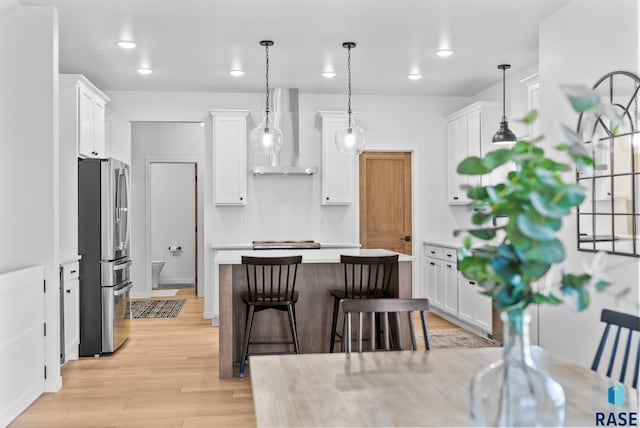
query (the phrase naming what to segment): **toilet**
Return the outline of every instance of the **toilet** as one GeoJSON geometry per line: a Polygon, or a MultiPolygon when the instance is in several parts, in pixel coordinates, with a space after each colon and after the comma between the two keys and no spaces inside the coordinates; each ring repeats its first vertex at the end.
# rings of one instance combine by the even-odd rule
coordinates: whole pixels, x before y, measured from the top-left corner
{"type": "Polygon", "coordinates": [[[152,261],[152,288],[157,288],[160,276],[160,274],[166,262],[162,261],[152,261]]]}

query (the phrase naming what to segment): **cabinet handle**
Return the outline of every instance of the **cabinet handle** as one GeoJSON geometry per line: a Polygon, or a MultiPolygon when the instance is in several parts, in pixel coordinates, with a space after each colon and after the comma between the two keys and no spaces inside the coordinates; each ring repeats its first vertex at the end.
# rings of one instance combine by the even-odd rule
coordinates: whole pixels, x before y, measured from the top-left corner
{"type": "Polygon", "coordinates": [[[431,254],[435,254],[436,252],[432,250],[430,252],[431,254]]]}
{"type": "Polygon", "coordinates": [[[243,199],[242,195],[240,198],[241,202],[243,199]]]}
{"type": "Polygon", "coordinates": [[[469,284],[472,285],[476,285],[476,282],[474,281],[469,281],[469,284]]]}
{"type": "Polygon", "coordinates": [[[67,289],[66,292],[68,294],[72,293],[71,292],[71,289],[67,289]]]}
{"type": "Polygon", "coordinates": [[[328,196],[324,199],[329,200],[330,200],[330,197],[328,196]]]}
{"type": "Polygon", "coordinates": [[[452,265],[448,264],[445,265],[450,268],[452,267],[452,265]]]}
{"type": "Polygon", "coordinates": [[[458,200],[459,198],[457,196],[452,198],[455,200],[458,200]]]}
{"type": "Polygon", "coordinates": [[[76,270],[72,270],[71,269],[70,274],[75,274],[77,271],[76,270]]]}
{"type": "Polygon", "coordinates": [[[435,266],[435,263],[434,262],[430,262],[430,265],[435,266]]]}
{"type": "Polygon", "coordinates": [[[97,156],[98,154],[98,152],[94,151],[91,152],[92,154],[97,156]]]}
{"type": "Polygon", "coordinates": [[[445,254],[448,256],[446,257],[452,257],[452,254],[450,253],[445,254]]]}

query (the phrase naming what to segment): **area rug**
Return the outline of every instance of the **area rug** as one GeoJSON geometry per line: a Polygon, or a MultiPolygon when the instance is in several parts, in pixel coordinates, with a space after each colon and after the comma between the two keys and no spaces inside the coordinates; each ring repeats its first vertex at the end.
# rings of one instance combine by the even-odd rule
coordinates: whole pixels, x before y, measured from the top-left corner
{"type": "Polygon", "coordinates": [[[179,314],[185,302],[185,299],[177,299],[175,300],[136,300],[131,302],[131,310],[132,318],[174,318],[179,314]]]}
{"type": "MultiPolygon", "coordinates": [[[[462,329],[446,329],[444,330],[435,330],[429,332],[430,341],[432,349],[465,348],[497,347],[501,346],[497,343],[468,332],[462,329]]],[[[422,333],[417,332],[415,337],[424,342],[422,333]]]]}

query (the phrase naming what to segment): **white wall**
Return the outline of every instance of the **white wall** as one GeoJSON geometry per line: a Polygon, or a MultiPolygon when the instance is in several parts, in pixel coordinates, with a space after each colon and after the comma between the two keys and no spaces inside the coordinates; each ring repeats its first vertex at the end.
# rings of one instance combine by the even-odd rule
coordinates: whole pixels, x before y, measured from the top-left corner
{"type": "MultiPolygon", "coordinates": [[[[205,120],[205,162],[201,174],[206,177],[204,200],[205,244],[246,243],[256,239],[313,239],[323,242],[358,242],[357,207],[320,206],[320,174],[309,177],[255,177],[248,175],[247,207],[220,207],[213,204],[212,188],[213,178],[209,168],[212,155],[211,120],[205,120]]],[[[421,239],[448,237],[455,224],[446,206],[446,188],[441,180],[445,175],[446,156],[445,145],[445,115],[469,103],[469,99],[463,98],[355,95],[353,99],[355,110],[359,111],[359,121],[367,131],[368,149],[381,148],[403,150],[414,150],[414,252],[419,251],[421,239]]],[[[264,94],[234,93],[170,93],[110,91],[106,93],[112,100],[110,107],[124,122],[147,121],[199,121],[206,118],[208,109],[251,109],[252,114],[248,124],[249,129],[259,122],[264,100],[264,94]]],[[[300,94],[300,164],[320,166],[321,149],[319,124],[316,113],[320,110],[344,110],[345,97],[341,95],[300,94]]],[[[136,182],[137,156],[135,146],[132,155],[134,183],[134,218],[132,242],[134,265],[134,283],[143,283],[143,278],[139,272],[139,243],[144,225],[135,213],[139,208],[135,200],[142,190],[136,182]]],[[[204,262],[206,286],[212,285],[211,260],[212,253],[208,252],[204,262]]],[[[213,291],[205,302],[205,313],[209,316],[213,315],[213,291]]],[[[248,149],[248,166],[253,164],[253,153],[248,149]]],[[[422,272],[418,261],[415,272],[422,272]]],[[[416,287],[422,287],[421,281],[416,281],[416,287]]],[[[418,295],[424,295],[424,290],[417,290],[418,295]]],[[[127,130],[114,130],[125,134],[127,130]]]]}
{"type": "Polygon", "coordinates": [[[152,163],[150,174],[151,200],[151,253],[153,261],[164,261],[165,265],[160,273],[159,284],[191,283],[195,282],[195,264],[196,260],[195,241],[195,210],[196,196],[194,191],[195,187],[195,163],[152,163]],[[170,246],[180,247],[181,251],[169,251],[170,246]]]}
{"type": "Polygon", "coordinates": [[[46,363],[48,367],[48,377],[44,390],[53,391],[59,389],[61,382],[59,366],[59,226],[58,201],[58,43],[57,12],[53,7],[19,6],[9,12],[0,22],[0,50],[2,57],[0,65],[0,154],[0,235],[3,241],[0,250],[0,273],[35,265],[44,265],[47,285],[44,311],[49,333],[45,341],[46,363]]]}
{"type": "MultiPolygon", "coordinates": [[[[198,194],[198,250],[200,254],[200,261],[204,259],[205,249],[207,244],[204,238],[205,222],[204,218],[205,206],[203,202],[205,191],[201,184],[204,180],[204,143],[205,139],[204,128],[198,123],[148,123],[135,123],[131,125],[132,148],[132,197],[132,258],[133,262],[132,271],[132,279],[134,286],[132,293],[134,297],[147,297],[151,295],[151,264],[153,257],[150,246],[146,239],[151,232],[151,224],[147,220],[147,197],[146,186],[150,177],[149,162],[154,161],[173,161],[198,162],[198,194]]],[[[198,278],[204,278],[204,268],[203,263],[198,263],[198,278]]],[[[203,294],[203,280],[198,280],[198,296],[203,294]]]]}
{"type": "MultiPolygon", "coordinates": [[[[539,38],[539,62],[541,93],[541,129],[548,144],[562,142],[559,124],[566,124],[574,129],[578,119],[558,86],[562,84],[582,84],[590,86],[602,75],[613,70],[625,70],[638,73],[638,4],[636,0],[610,0],[606,2],[595,0],[575,0],[541,23],[539,38]]],[[[640,261],[636,258],[616,256],[609,256],[607,273],[613,283],[613,292],[629,286],[633,291],[622,299],[616,299],[609,293],[594,294],[589,309],[581,313],[574,313],[565,307],[554,307],[544,306],[540,308],[540,338],[542,346],[563,357],[585,365],[592,362],[602,329],[599,319],[602,307],[630,313],[638,313],[638,289],[640,282],[640,261]]],[[[562,239],[566,244],[568,268],[578,273],[592,259],[592,254],[577,251],[575,217],[570,217],[562,231],[562,239]]]]}

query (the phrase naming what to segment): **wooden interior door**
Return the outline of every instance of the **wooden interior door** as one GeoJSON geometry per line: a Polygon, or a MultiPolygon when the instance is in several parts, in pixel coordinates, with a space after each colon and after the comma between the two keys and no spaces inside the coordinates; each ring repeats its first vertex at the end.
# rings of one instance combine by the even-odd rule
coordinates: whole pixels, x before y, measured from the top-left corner
{"type": "Polygon", "coordinates": [[[360,242],[363,248],[380,248],[412,255],[412,211],[411,170],[411,152],[365,152],[360,155],[359,162],[360,192],[359,190],[360,216],[360,242]]]}

